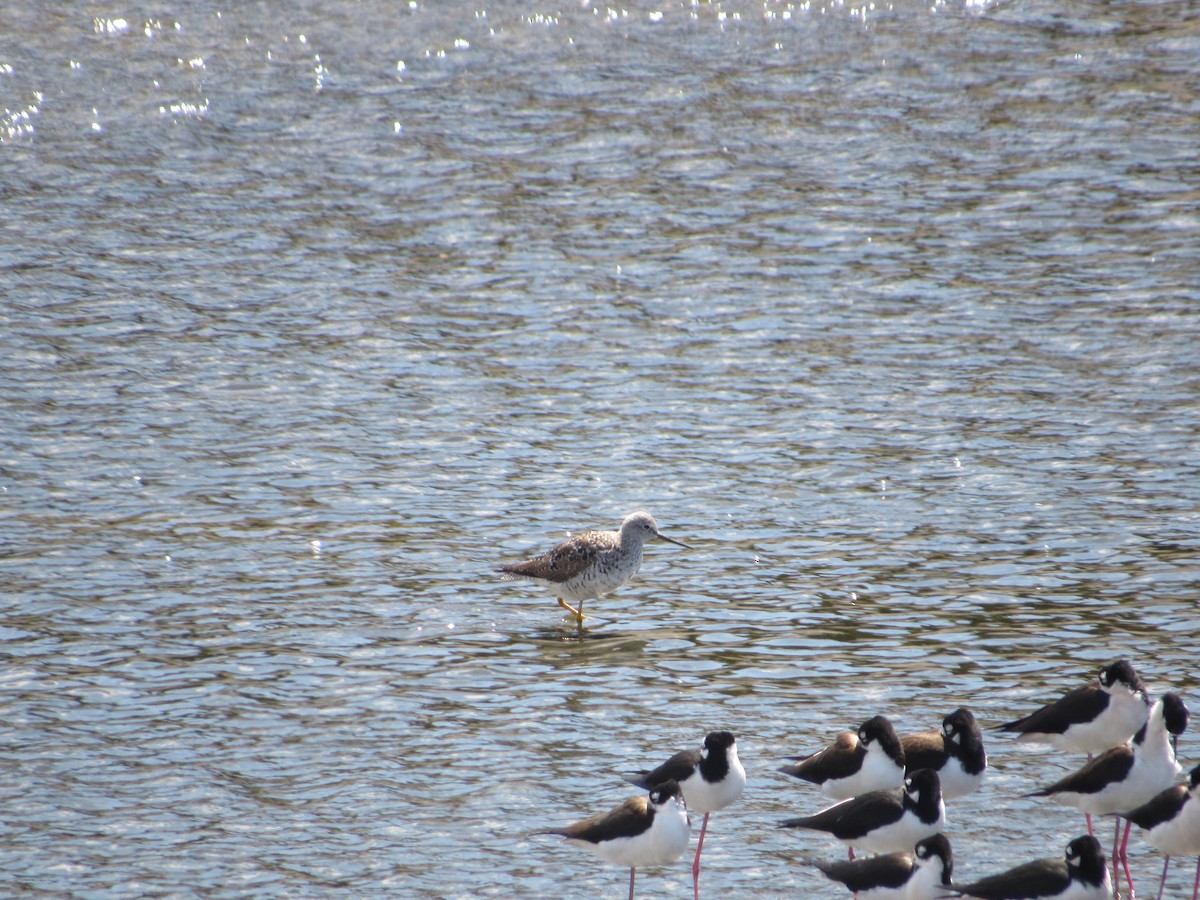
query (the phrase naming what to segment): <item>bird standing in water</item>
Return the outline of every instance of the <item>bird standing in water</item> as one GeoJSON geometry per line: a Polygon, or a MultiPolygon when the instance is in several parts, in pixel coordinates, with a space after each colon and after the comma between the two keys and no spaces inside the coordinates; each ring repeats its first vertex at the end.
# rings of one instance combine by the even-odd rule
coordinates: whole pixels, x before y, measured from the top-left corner
{"type": "Polygon", "coordinates": [[[801,828],[827,832],[849,846],[852,860],[854,847],[876,853],[890,853],[904,851],[915,846],[918,841],[942,832],[945,824],[945,806],[941,796],[939,778],[933,770],[923,769],[908,775],[902,789],[871,791],[828,807],[814,815],[789,819],[781,823],[780,827],[801,828]]]}
{"type": "Polygon", "coordinates": [[[954,894],[991,900],[1091,900],[1112,900],[1114,895],[1100,843],[1092,836],[1087,835],[1076,838],[1068,846],[1063,859],[1038,859],[968,884],[955,884],[946,889],[954,894]]]}
{"type": "Polygon", "coordinates": [[[741,797],[746,783],[746,774],[738,755],[735,736],[726,730],[707,734],[702,748],[679,752],[655,769],[628,776],[627,780],[640,787],[651,789],[661,783],[678,783],[688,807],[704,815],[692,868],[694,899],[699,900],[699,886],[700,860],[710,814],[729,806],[741,797]]]}
{"type": "Polygon", "coordinates": [[[929,767],[938,773],[943,799],[948,801],[970,793],[978,788],[982,782],[987,765],[987,758],[979,726],[973,714],[963,706],[943,718],[942,731],[933,730],[907,735],[900,738],[906,770],[910,772],[929,767]]]}
{"type": "Polygon", "coordinates": [[[1102,668],[1094,682],[1071,691],[1023,718],[1003,724],[997,729],[1019,734],[1018,740],[1045,743],[1063,751],[1099,754],[1128,740],[1146,723],[1150,709],[1150,703],[1141,679],[1128,661],[1121,659],[1102,668]]]}
{"type": "Polygon", "coordinates": [[[628,582],[639,569],[643,559],[643,545],[649,539],[660,539],[691,550],[688,545],[667,537],[660,532],[654,519],[648,512],[635,512],[624,519],[619,531],[590,530],[574,535],[546,552],[521,563],[501,565],[498,569],[506,579],[524,578],[547,582],[556,594],[559,605],[575,616],[581,628],[583,621],[583,602],[610,593],[628,582]],[[573,607],[568,600],[579,605],[573,607]]]}
{"type": "Polygon", "coordinates": [[[885,716],[877,715],[863,722],[857,732],[841,732],[832,744],[817,752],[803,757],[794,757],[797,761],[781,767],[779,771],[819,786],[823,794],[835,800],[845,800],[870,791],[896,789],[903,784],[905,769],[904,750],[892,724],[885,716]]]}
{"type": "Polygon", "coordinates": [[[630,798],[618,807],[559,829],[544,831],[538,833],[560,835],[572,843],[589,849],[610,862],[630,868],[629,900],[633,900],[636,868],[669,864],[680,858],[686,850],[690,835],[690,824],[679,786],[675,781],[667,781],[645,795],[630,798]]]}
{"type": "Polygon", "coordinates": [[[844,861],[814,864],[831,880],[842,883],[860,900],[929,900],[947,896],[946,890],[952,885],[953,859],[950,844],[944,835],[940,833],[916,843],[912,852],[899,852],[844,861]]]}
{"type": "MultiPolygon", "coordinates": [[[[1200,764],[1192,769],[1187,783],[1169,787],[1141,806],[1123,813],[1123,817],[1144,829],[1146,841],[1166,855],[1157,897],[1161,900],[1170,861],[1171,855],[1200,855],[1200,764]]],[[[1200,858],[1198,858],[1192,900],[1200,898],[1200,858]]]]}

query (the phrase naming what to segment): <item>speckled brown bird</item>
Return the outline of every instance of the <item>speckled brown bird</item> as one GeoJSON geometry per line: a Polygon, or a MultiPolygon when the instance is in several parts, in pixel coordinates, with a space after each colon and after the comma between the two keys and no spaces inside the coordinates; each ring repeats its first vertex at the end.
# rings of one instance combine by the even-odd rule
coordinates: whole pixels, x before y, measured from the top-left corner
{"type": "Polygon", "coordinates": [[[591,530],[572,536],[545,553],[520,563],[502,565],[497,568],[506,579],[525,578],[549,583],[556,595],[560,605],[575,616],[582,627],[583,619],[583,601],[603,596],[627,583],[639,569],[643,558],[643,545],[648,540],[656,538],[689,549],[688,545],[664,536],[659,530],[654,518],[648,512],[635,512],[625,518],[619,531],[591,530]],[[568,600],[577,603],[577,607],[571,606],[568,600]]]}

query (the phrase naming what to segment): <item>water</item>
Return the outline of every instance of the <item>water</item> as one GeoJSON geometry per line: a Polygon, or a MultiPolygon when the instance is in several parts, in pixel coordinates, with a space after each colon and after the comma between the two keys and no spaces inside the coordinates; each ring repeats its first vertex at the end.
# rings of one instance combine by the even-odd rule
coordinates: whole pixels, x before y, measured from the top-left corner
{"type": "MultiPolygon", "coordinates": [[[[1200,293],[1197,280],[1200,14],[1181,4],[566,4],[191,3],[169,14],[137,6],[19,4],[0,13],[1,550],[4,591],[0,889],[6,896],[622,896],[626,874],[533,832],[604,810],[632,793],[618,778],[725,727],[737,733],[751,781],[742,802],[712,818],[702,888],[710,896],[841,896],[800,859],[843,852],[819,836],[776,832],[776,821],[820,808],[819,796],[773,772],[779,755],[811,750],[878,711],[911,732],[965,703],[989,726],[1027,712],[1127,654],[1155,691],[1175,688],[1197,709],[1195,636],[1200,585],[1200,293]],[[546,590],[497,580],[492,566],[546,548],[572,528],[614,526],[640,507],[694,551],[655,543],[634,583],[588,608],[597,619],[581,641],[546,590]]],[[[960,879],[1061,850],[1083,827],[1078,814],[1020,796],[1080,762],[989,735],[993,770],[984,789],[949,810],[960,879]]],[[[638,876],[640,896],[687,896],[685,862],[638,876]]],[[[1134,838],[1134,875],[1149,893],[1161,860],[1134,838]]],[[[1179,863],[1171,896],[1190,896],[1191,865],[1179,863]]],[[[1200,762],[1191,732],[1179,742],[1184,765],[1200,762]]]]}

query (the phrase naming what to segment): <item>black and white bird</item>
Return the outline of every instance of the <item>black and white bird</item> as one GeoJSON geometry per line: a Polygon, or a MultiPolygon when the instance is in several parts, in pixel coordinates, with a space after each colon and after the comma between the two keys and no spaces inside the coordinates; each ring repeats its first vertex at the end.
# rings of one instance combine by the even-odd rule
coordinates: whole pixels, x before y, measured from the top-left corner
{"type": "Polygon", "coordinates": [[[981,898],[985,900],[1112,900],[1113,893],[1101,845],[1093,836],[1085,835],[1075,839],[1068,845],[1064,858],[1035,860],[972,883],[954,885],[947,889],[951,894],[981,898]]]}
{"type": "Polygon", "coordinates": [[[1188,783],[1173,786],[1162,791],[1142,806],[1123,812],[1122,816],[1143,830],[1145,840],[1165,855],[1158,895],[1161,899],[1171,856],[1198,856],[1193,892],[1193,900],[1200,894],[1200,764],[1191,770],[1188,783]]]}
{"type": "Polygon", "coordinates": [[[1096,682],[1073,690],[1057,700],[1020,719],[999,726],[1000,730],[1019,733],[1019,740],[1046,743],[1062,751],[1096,754],[1127,741],[1146,721],[1149,711],[1149,702],[1142,682],[1131,664],[1123,659],[1102,667],[1096,682]]]}
{"type": "MultiPolygon", "coordinates": [[[[1188,720],[1188,711],[1180,697],[1167,692],[1153,705],[1148,720],[1130,742],[1114,747],[1091,760],[1084,766],[1057,782],[1032,793],[1027,796],[1045,796],[1079,809],[1090,815],[1119,813],[1142,805],[1173,783],[1181,768],[1176,760],[1172,738],[1185,730],[1188,720]]],[[[1113,854],[1114,871],[1118,861],[1123,865],[1127,879],[1131,879],[1125,854],[1128,837],[1128,826],[1124,840],[1120,840],[1120,823],[1118,818],[1113,854]]]]}
{"type": "Polygon", "coordinates": [[[933,730],[904,736],[901,741],[906,769],[910,772],[926,767],[938,772],[943,800],[948,801],[973,792],[982,784],[987,766],[987,757],[980,728],[973,714],[967,708],[960,708],[943,718],[941,731],[933,730]]]}
{"type": "Polygon", "coordinates": [[[833,743],[812,755],[791,758],[797,761],[781,767],[779,771],[819,786],[823,794],[834,800],[843,800],[871,791],[899,788],[904,782],[905,759],[900,740],[892,724],[885,716],[877,715],[862,723],[857,732],[841,732],[833,743]]]}
{"type": "Polygon", "coordinates": [[[816,863],[817,867],[830,879],[841,883],[861,900],[931,900],[945,896],[945,891],[952,883],[953,859],[950,844],[944,835],[938,834],[918,842],[912,852],[900,852],[831,863],[816,863]]]}
{"type": "Polygon", "coordinates": [[[692,868],[694,897],[699,897],[698,886],[701,854],[710,814],[725,808],[738,800],[742,795],[746,782],[745,770],[739,759],[734,735],[726,730],[708,733],[701,749],[678,752],[666,762],[652,770],[640,772],[626,779],[642,788],[651,788],[666,781],[674,781],[678,783],[689,808],[704,815],[692,868]]]}
{"type": "Polygon", "coordinates": [[[941,797],[937,773],[924,768],[907,776],[903,789],[872,791],[833,805],[811,816],[787,819],[779,827],[802,828],[827,832],[850,847],[852,859],[854,848],[879,853],[904,851],[915,846],[918,841],[942,832],[945,821],[945,807],[941,797]]]}
{"type": "Polygon", "coordinates": [[[680,788],[676,782],[667,781],[645,795],[631,798],[616,808],[562,828],[538,833],[560,835],[571,843],[588,848],[606,860],[630,869],[629,900],[633,900],[636,868],[670,864],[679,859],[686,850],[690,834],[690,825],[680,788]]]}

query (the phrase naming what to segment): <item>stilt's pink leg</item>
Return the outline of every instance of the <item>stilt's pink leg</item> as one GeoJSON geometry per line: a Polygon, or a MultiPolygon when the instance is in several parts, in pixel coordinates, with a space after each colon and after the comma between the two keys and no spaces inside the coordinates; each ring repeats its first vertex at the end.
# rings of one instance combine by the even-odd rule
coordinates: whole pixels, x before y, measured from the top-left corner
{"type": "Polygon", "coordinates": [[[698,840],[698,844],[692,867],[694,895],[694,900],[699,900],[699,890],[698,886],[700,867],[700,859],[710,813],[705,813],[701,829],[698,840]]]}
{"type": "Polygon", "coordinates": [[[1119,817],[1115,819],[1115,830],[1112,854],[1112,866],[1113,872],[1112,876],[1114,893],[1116,895],[1120,894],[1119,885],[1119,853],[1121,830],[1120,821],[1119,817]]]}
{"type": "MultiPolygon", "coordinates": [[[[1088,838],[1093,838],[1097,835],[1092,829],[1092,816],[1091,812],[1085,812],[1084,817],[1087,821],[1087,834],[1088,838]]],[[[1087,758],[1088,763],[1092,761],[1092,755],[1088,753],[1087,758]]],[[[1112,887],[1116,888],[1116,883],[1112,887]]],[[[557,602],[563,602],[561,599],[557,602]]]]}
{"type": "Polygon", "coordinates": [[[1127,883],[1129,889],[1128,900],[1133,900],[1134,896],[1134,888],[1131,874],[1127,858],[1127,843],[1129,838],[1132,822],[1127,819],[1120,850],[1121,860],[1127,883]]]}
{"type": "Polygon", "coordinates": [[[1159,892],[1158,890],[1157,900],[1162,900],[1163,891],[1165,886],[1165,881],[1167,876],[1170,859],[1170,855],[1164,858],[1164,864],[1160,881],[1159,892]]]}
{"type": "Polygon", "coordinates": [[[634,890],[635,868],[631,867],[630,875],[629,892],[628,900],[634,900],[634,890]]]}

